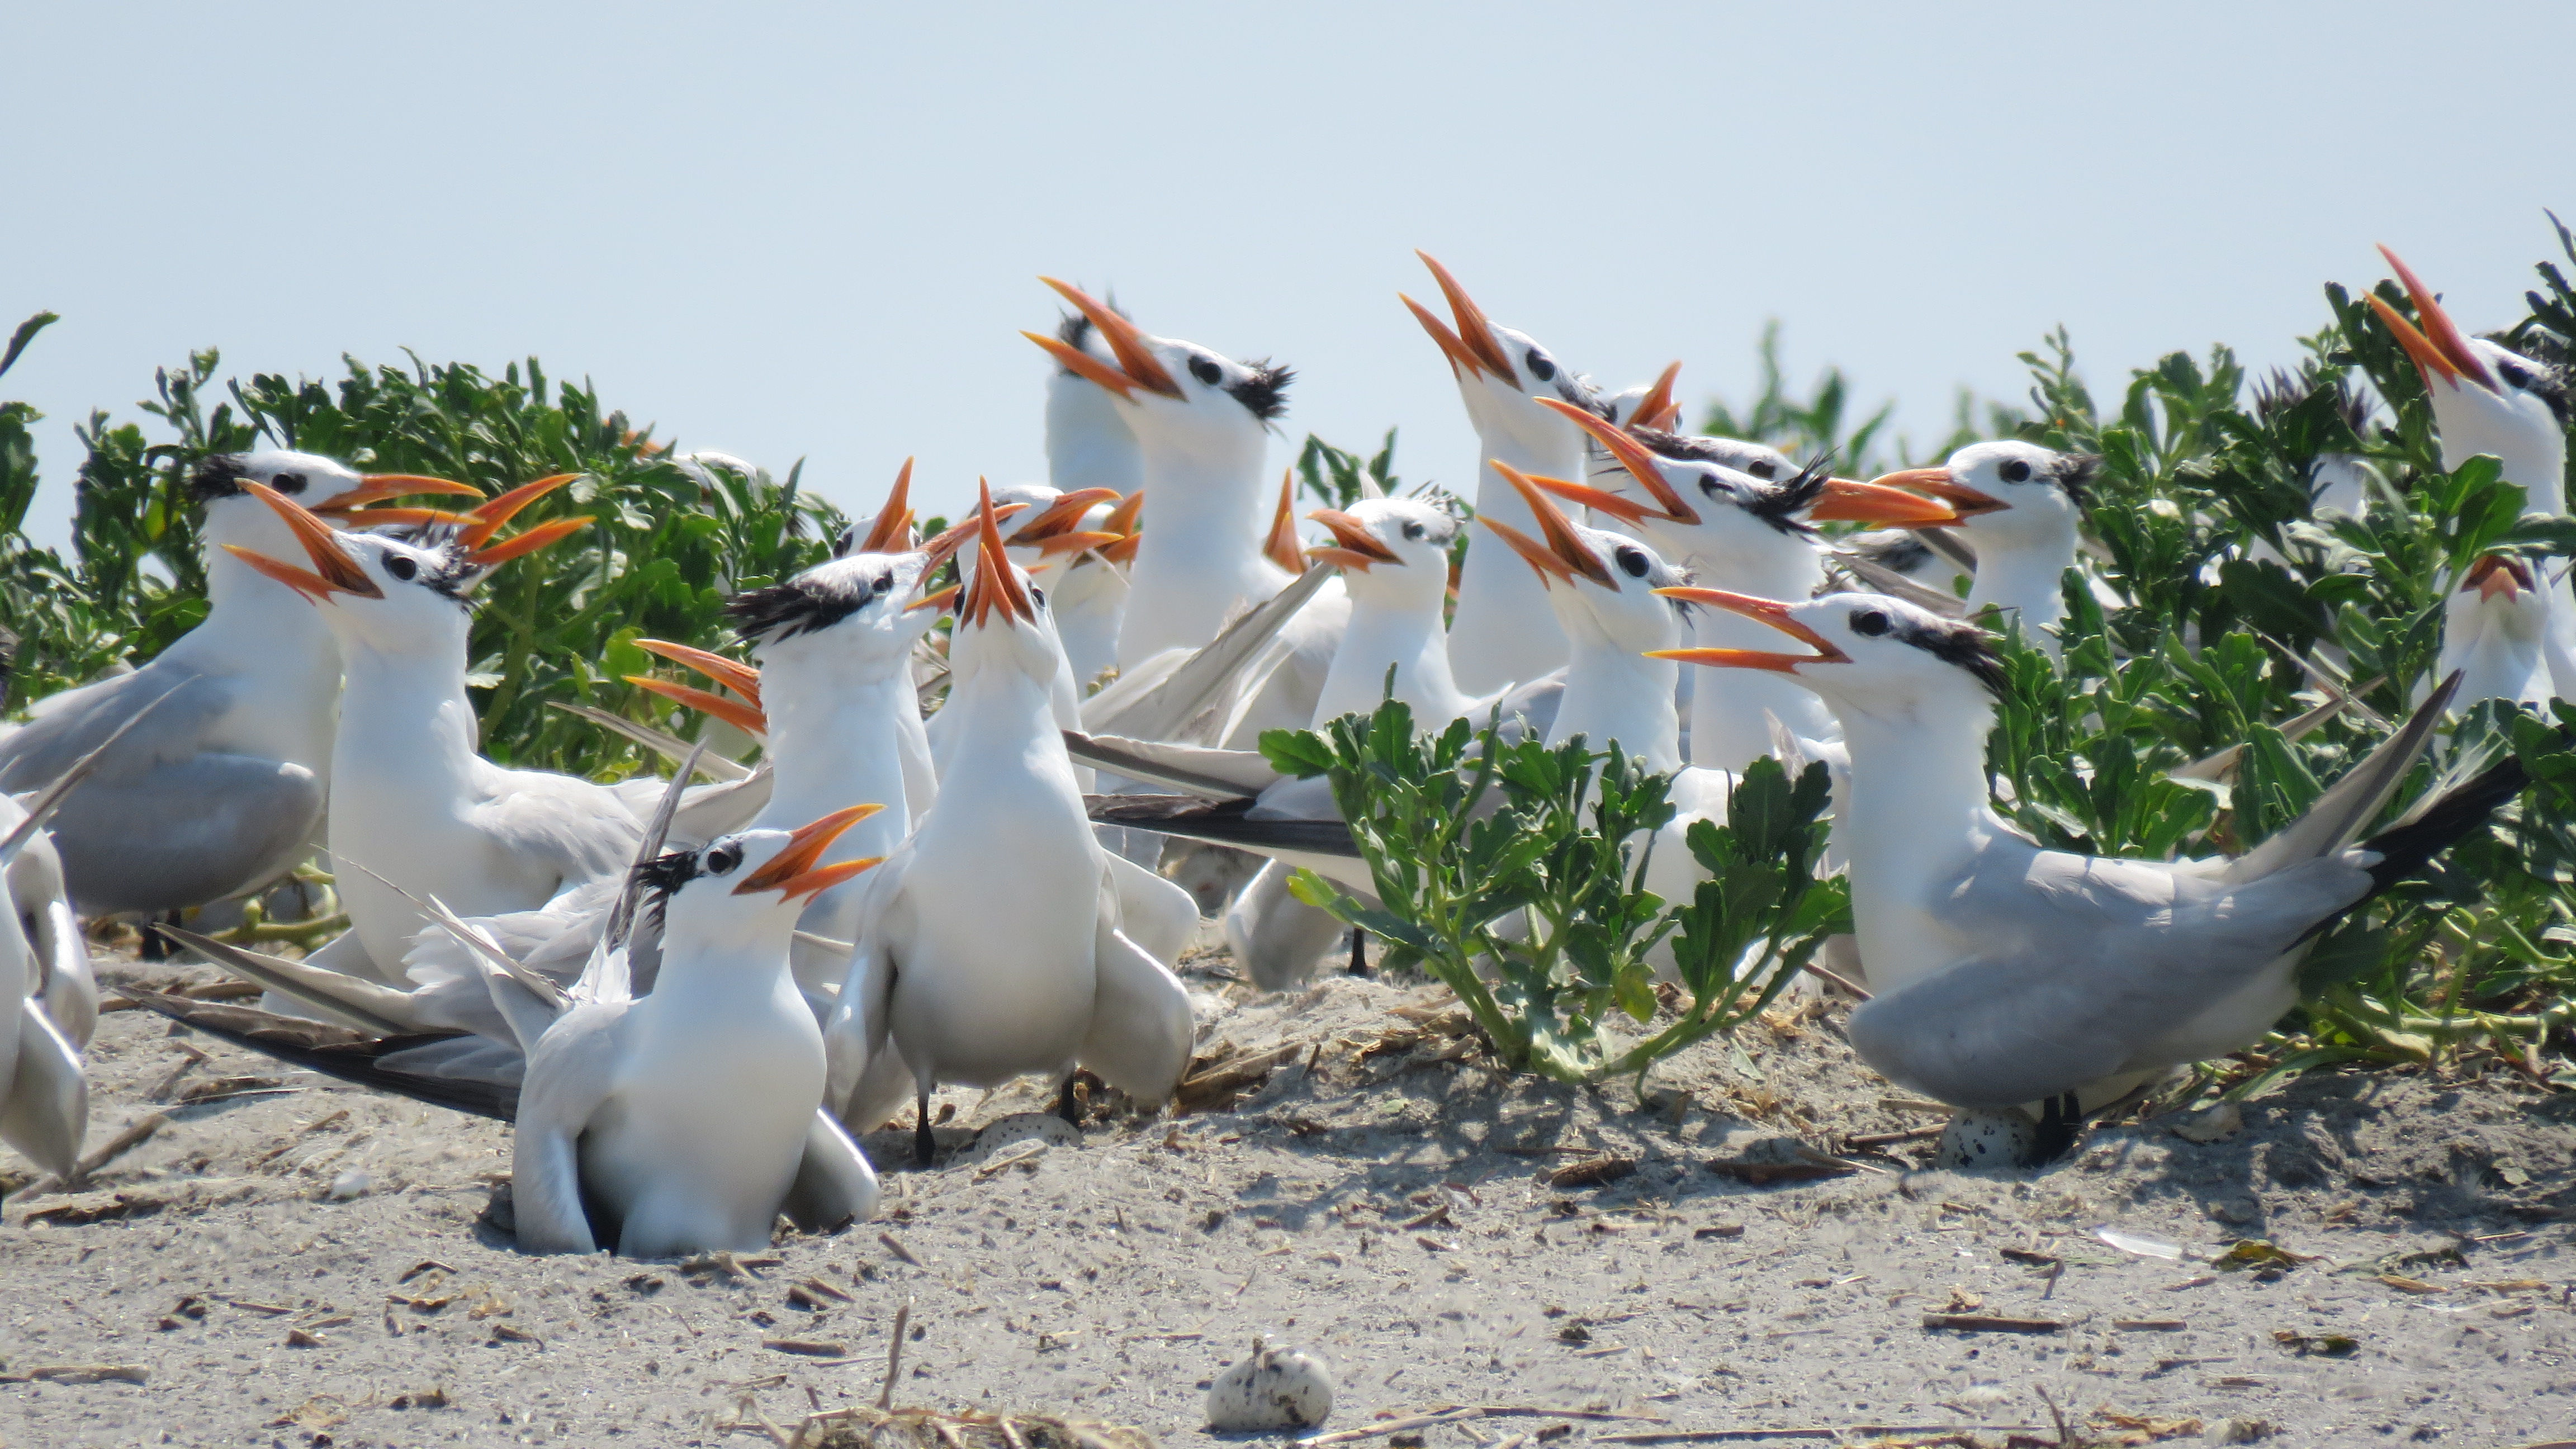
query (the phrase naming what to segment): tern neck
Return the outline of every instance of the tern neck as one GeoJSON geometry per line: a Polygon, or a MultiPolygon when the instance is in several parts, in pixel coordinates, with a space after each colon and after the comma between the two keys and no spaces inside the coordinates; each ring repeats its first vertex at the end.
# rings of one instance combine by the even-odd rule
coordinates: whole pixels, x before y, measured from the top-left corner
{"type": "Polygon", "coordinates": [[[675,992],[691,995],[693,1023],[709,1008],[762,1011],[781,988],[789,989],[789,937],[795,917],[763,911],[747,922],[745,910],[691,910],[675,899],[666,913],[661,942],[661,964],[650,997],[667,999],[675,992]]]}
{"type": "Polygon", "coordinates": [[[267,508],[252,499],[221,499],[208,506],[202,538],[209,614],[203,624],[172,646],[167,655],[197,668],[222,662],[226,673],[283,671],[319,676],[338,673],[338,648],[317,607],[283,585],[261,575],[221,546],[228,543],[285,558],[300,557],[297,542],[267,508]]]}
{"type": "Polygon", "coordinates": [[[1348,713],[1369,714],[1385,695],[1387,669],[1395,669],[1394,695],[1412,708],[1418,725],[1436,729],[1465,713],[1472,701],[1460,691],[1453,678],[1438,600],[1418,601],[1389,597],[1391,591],[1353,589],[1350,622],[1334,655],[1313,716],[1316,725],[1348,713]]]}
{"type": "Polygon", "coordinates": [[[1985,751],[1994,713],[1989,701],[1962,696],[1916,700],[1884,708],[1837,703],[1833,711],[1842,724],[1850,761],[1849,789],[1832,834],[1850,861],[1856,927],[1873,990],[1885,994],[1951,959],[1940,915],[1940,881],[1957,879],[1963,860],[2004,828],[1989,806],[1985,751]]]}
{"type": "Polygon", "coordinates": [[[2027,643],[2055,656],[2057,644],[2049,631],[2065,617],[2062,574],[2076,562],[2077,538],[2073,520],[2067,517],[2034,534],[2007,541],[1977,537],[1978,563],[1973,586],[1965,604],[1971,614],[1992,604],[2018,622],[2027,643]]]}
{"type": "Polygon", "coordinates": [[[1590,747],[1599,751],[1615,738],[1630,756],[1661,772],[1680,769],[1679,722],[1676,701],[1679,665],[1675,661],[1652,659],[1622,648],[1606,638],[1576,638],[1561,702],[1547,741],[1553,748],[1577,733],[1586,736],[1590,747]]]}
{"type": "Polygon", "coordinates": [[[480,729],[466,690],[461,646],[443,663],[412,653],[390,654],[344,639],[344,685],[333,754],[332,831],[338,836],[344,801],[373,820],[392,818],[381,813],[394,797],[443,815],[453,813],[470,794],[480,729]]]}
{"type": "Polygon", "coordinates": [[[1117,659],[1128,668],[1170,647],[1196,647],[1211,641],[1228,617],[1245,603],[1266,600],[1286,585],[1289,576],[1262,555],[1269,520],[1259,476],[1260,450],[1257,440],[1248,453],[1184,451],[1149,441],[1141,453],[1149,513],[1130,576],[1131,590],[1122,623],[1117,659]]]}
{"type": "Polygon", "coordinates": [[[841,660],[826,668],[769,666],[762,673],[762,700],[769,727],[766,753],[775,770],[771,801],[753,824],[759,828],[791,829],[826,811],[858,804],[880,804],[884,810],[842,833],[821,858],[826,864],[891,852],[912,819],[903,760],[903,717],[918,714],[917,698],[902,668],[872,660],[841,660]]]}
{"type": "Polygon", "coordinates": [[[2536,400],[2524,398],[2509,402],[2444,397],[2443,389],[2474,389],[2475,384],[2435,384],[2432,390],[2444,469],[2455,470],[2477,454],[2493,455],[2500,461],[2502,481],[2520,485],[2526,490],[2525,513],[2564,514],[2565,510],[2566,433],[2536,400]]]}
{"type": "Polygon", "coordinates": [[[1143,477],[1139,446],[1108,391],[1087,380],[1060,371],[1049,378],[1045,411],[1045,440],[1050,484],[1062,492],[1096,486],[1114,489],[1123,495],[1139,487],[1143,477]]]}
{"type": "MultiPolygon", "coordinates": [[[[1461,689],[1485,695],[1511,684],[1529,682],[1568,662],[1568,640],[1537,578],[1526,564],[1498,539],[1487,535],[1471,542],[1460,572],[1457,608],[1450,632],[1451,663],[1461,689]]],[[[1562,448],[1536,449],[1502,428],[1479,426],[1477,512],[1534,537],[1539,531],[1534,514],[1513,486],[1491,465],[1498,458],[1527,474],[1578,479],[1584,467],[1583,450],[1570,424],[1562,430],[1571,436],[1562,448]]]]}

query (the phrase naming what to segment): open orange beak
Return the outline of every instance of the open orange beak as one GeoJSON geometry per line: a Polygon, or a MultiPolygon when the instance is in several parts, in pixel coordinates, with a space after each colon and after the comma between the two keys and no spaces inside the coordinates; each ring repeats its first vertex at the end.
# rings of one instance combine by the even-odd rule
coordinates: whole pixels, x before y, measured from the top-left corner
{"type": "Polygon", "coordinates": [[[2476,589],[2484,599],[2504,598],[2509,601],[2533,587],[2533,580],[2527,567],[2519,561],[2503,555],[2491,555],[2480,558],[2467,572],[2460,586],[2460,592],[2476,589]]]}
{"type": "Polygon", "coordinates": [[[1306,517],[1324,525],[1335,538],[1337,546],[1320,546],[1307,550],[1307,556],[1317,562],[1333,564],[1365,573],[1376,563],[1402,564],[1403,560],[1385,545],[1355,516],[1337,509],[1324,508],[1311,511],[1306,517]]]}
{"type": "Polygon", "coordinates": [[[1132,401],[1137,388],[1176,398],[1183,396],[1179,386],[1152,351],[1149,338],[1131,322],[1077,288],[1056,279],[1042,276],[1040,280],[1070,302],[1097,328],[1116,360],[1113,366],[1054,337],[1028,332],[1021,334],[1045,349],[1070,371],[1115,393],[1122,399],[1132,401]]]}
{"type": "Polygon", "coordinates": [[[578,473],[565,473],[545,477],[514,488],[485,502],[471,511],[475,522],[461,535],[460,541],[469,548],[479,548],[520,512],[543,496],[582,476],[578,473]]]}
{"type": "Polygon", "coordinates": [[[1794,674],[1799,664],[1850,663],[1850,656],[1818,632],[1793,616],[1791,604],[1717,589],[1684,586],[1656,589],[1658,595],[1723,609],[1769,625],[1814,647],[1818,653],[1809,655],[1731,648],[1694,647],[1646,652],[1646,657],[1719,667],[1749,668],[1794,674]]]}
{"type": "Polygon", "coordinates": [[[1092,506],[1120,498],[1113,489],[1094,487],[1066,492],[1011,535],[1007,541],[1013,547],[1036,548],[1045,559],[1076,553],[1120,540],[1122,533],[1080,529],[1079,523],[1092,506]]]}
{"type": "Polygon", "coordinates": [[[1485,514],[1477,516],[1538,571],[1545,587],[1551,577],[1572,582],[1578,575],[1615,592],[1620,584],[1575,531],[1569,519],[1558,509],[1536,480],[1495,459],[1491,464],[1518,491],[1533,511],[1545,542],[1540,542],[1485,514]]]}
{"type": "Polygon", "coordinates": [[[865,858],[819,867],[814,863],[845,830],[883,810],[882,804],[862,804],[833,812],[794,831],[784,851],[739,883],[733,893],[740,895],[775,889],[788,901],[811,897],[852,878],[881,863],[882,857],[865,858]]]}
{"type": "Polygon", "coordinates": [[[1398,294],[1452,364],[1453,372],[1488,374],[1518,389],[1517,377],[1512,365],[1494,340],[1491,322],[1444,266],[1427,253],[1417,250],[1417,255],[1434,274],[1457,323],[1454,331],[1431,311],[1404,294],[1398,294]]]}
{"type": "Polygon", "coordinates": [[[1680,418],[1680,409],[1673,399],[1674,386],[1682,365],[1677,359],[1665,368],[1632,413],[1631,421],[1634,425],[1661,431],[1673,431],[1680,418]]]}
{"type": "Polygon", "coordinates": [[[869,532],[855,550],[862,553],[889,553],[902,551],[910,543],[910,528],[914,516],[908,502],[908,494],[915,464],[915,458],[906,457],[885,503],[873,518],[869,532]]]}
{"type": "Polygon", "coordinates": [[[1931,527],[1956,525],[1963,516],[1949,504],[1901,488],[1829,477],[1808,516],[1814,522],[1860,522],[1882,527],[1931,527]]]}
{"type": "MultiPolygon", "coordinates": [[[[926,559],[923,575],[925,579],[960,550],[975,535],[978,519],[969,517],[928,540],[921,547],[926,559]]],[[[1009,519],[1026,508],[1026,504],[1013,503],[998,506],[993,513],[997,520],[1009,519]]],[[[911,607],[921,607],[919,602],[911,607]]]]}
{"type": "Polygon", "coordinates": [[[1034,607],[1007,558],[987,483],[979,479],[979,507],[974,523],[978,547],[978,565],[966,587],[958,616],[961,621],[970,619],[980,628],[988,625],[992,614],[1000,611],[1006,623],[1016,620],[1035,621],[1034,607]]]}
{"type": "Polygon", "coordinates": [[[1906,489],[1930,495],[1952,504],[1954,515],[1947,523],[1956,523],[1975,515],[2008,509],[2011,505],[1982,491],[1956,481],[1946,465],[1896,471],[1872,480],[1871,487],[1906,489]]]}
{"type": "Polygon", "coordinates": [[[1695,508],[1668,484],[1654,455],[1623,429],[1585,410],[1554,398],[1541,397],[1534,400],[1572,422],[1602,445],[1662,509],[1661,515],[1639,510],[1631,521],[1654,516],[1678,524],[1697,524],[1701,518],[1695,508]]]}
{"type": "Polygon", "coordinates": [[[756,737],[766,737],[766,714],[755,705],[748,704],[693,687],[662,680],[648,675],[625,675],[626,682],[687,708],[694,709],[724,721],[756,737]]]}
{"type": "Polygon", "coordinates": [[[2414,303],[2422,324],[2420,331],[2375,292],[2366,299],[2421,371],[2428,388],[2437,376],[2456,388],[2464,377],[2493,393],[2502,390],[2484,363],[2467,344],[2464,337],[2431,290],[2394,252],[2382,244],[2378,249],[2398,275],[2414,303]]]}
{"type": "Polygon", "coordinates": [[[627,682],[680,704],[723,720],[755,736],[766,736],[766,721],[760,694],[760,670],[740,662],[686,645],[651,639],[636,639],[636,646],[700,672],[741,696],[743,703],[695,688],[640,675],[626,676],[627,682]]]}
{"type": "Polygon", "coordinates": [[[255,570],[318,605],[334,592],[369,598],[384,598],[383,590],[370,578],[343,546],[335,529],[314,513],[262,483],[245,479],[241,486],[270,507],[285,522],[314,565],[309,571],[237,545],[225,544],[224,548],[255,570]]]}
{"type": "Polygon", "coordinates": [[[472,516],[431,508],[370,509],[368,505],[388,499],[426,493],[483,500],[482,492],[470,485],[441,478],[406,474],[364,474],[359,485],[309,509],[312,513],[353,529],[389,524],[471,524],[472,516]]]}
{"type": "Polygon", "coordinates": [[[761,704],[760,682],[761,673],[758,668],[708,651],[672,642],[640,637],[634,641],[637,647],[695,670],[734,691],[756,707],[761,704]]]}
{"type": "Polygon", "coordinates": [[[1120,565],[1131,564],[1141,543],[1140,520],[1144,502],[1144,491],[1140,488],[1128,496],[1102,520],[1102,530],[1120,535],[1117,541],[1099,546],[1098,553],[1103,560],[1120,565]]]}

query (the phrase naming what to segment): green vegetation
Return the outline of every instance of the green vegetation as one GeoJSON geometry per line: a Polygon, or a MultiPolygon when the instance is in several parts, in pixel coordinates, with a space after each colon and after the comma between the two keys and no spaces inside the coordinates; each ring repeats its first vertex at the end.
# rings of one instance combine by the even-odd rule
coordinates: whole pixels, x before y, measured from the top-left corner
{"type": "Polygon", "coordinates": [[[1324,775],[1368,865],[1378,904],[1369,904],[1302,870],[1292,885],[1299,898],[1389,942],[1387,970],[1427,969],[1466,1004],[1493,1055],[1505,1066],[1574,1082],[1634,1074],[1689,1044],[1732,1027],[1767,1005],[1834,931],[1848,931],[1848,895],[1841,879],[1817,880],[1828,786],[1823,765],[1812,765],[1793,788],[1776,762],[1762,761],[1734,792],[1729,827],[1694,821],[1687,841],[1708,877],[1690,903],[1674,910],[1643,886],[1653,832],[1672,820],[1668,777],[1645,768],[1615,744],[1594,753],[1579,736],[1554,749],[1528,738],[1509,745],[1458,720],[1437,735],[1416,732],[1408,707],[1390,699],[1371,717],[1343,716],[1319,731],[1269,731],[1261,746],[1274,767],[1303,778],[1324,775]],[[1641,1028],[1656,1019],[1658,1002],[1650,956],[1668,939],[1686,994],[1663,1029],[1623,1047],[1604,1032],[1616,1012],[1641,1028]]]}

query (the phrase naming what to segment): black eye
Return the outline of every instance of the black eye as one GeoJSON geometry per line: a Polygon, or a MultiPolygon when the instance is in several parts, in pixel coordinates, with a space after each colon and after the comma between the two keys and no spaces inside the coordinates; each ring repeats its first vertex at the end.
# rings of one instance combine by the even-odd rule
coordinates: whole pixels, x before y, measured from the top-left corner
{"type": "Polygon", "coordinates": [[[2006,482],[2019,483],[2028,481],[2032,472],[2030,465],[2025,460],[2011,459],[2000,464],[1998,471],[2000,477],[2006,482]]]}
{"type": "Polygon", "coordinates": [[[1222,368],[1214,361],[1201,357],[1194,357],[1189,365],[1194,376],[1205,385],[1213,387],[1221,385],[1224,375],[1222,368]]]}
{"type": "Polygon", "coordinates": [[[1032,606],[1036,608],[1044,608],[1046,604],[1046,596],[1042,589],[1032,586],[1029,591],[1032,606]]]}
{"type": "Polygon", "coordinates": [[[1744,470],[1753,477],[1767,481],[1773,479],[1776,473],[1776,466],[1768,461],[1754,461],[1744,470]]]}
{"type": "Polygon", "coordinates": [[[1715,499],[1732,499],[1734,490],[1730,484],[1712,474],[1703,477],[1700,485],[1705,496],[1715,499]]]}
{"type": "Polygon", "coordinates": [[[1553,380],[1557,371],[1556,365],[1546,355],[1533,347],[1525,354],[1525,362],[1530,372],[1540,380],[1553,380]]]}
{"type": "Polygon", "coordinates": [[[1622,545],[1614,551],[1614,556],[1621,569],[1632,577],[1644,578],[1651,567],[1649,558],[1640,550],[1632,546],[1622,545]]]}
{"type": "Polygon", "coordinates": [[[287,472],[276,475],[271,485],[279,493],[287,495],[298,495],[305,491],[307,483],[305,476],[299,473],[287,472]]]}
{"type": "Polygon", "coordinates": [[[1414,521],[1407,521],[1402,525],[1401,532],[1406,539],[1417,541],[1422,540],[1425,536],[1426,531],[1421,523],[1414,521]]]}
{"type": "Polygon", "coordinates": [[[871,587],[873,593],[882,595],[890,591],[894,582],[894,576],[890,572],[876,577],[871,587]]]}
{"type": "Polygon", "coordinates": [[[387,572],[398,580],[413,580],[418,572],[418,565],[412,558],[401,555],[389,555],[383,564],[387,572]]]}
{"type": "Polygon", "coordinates": [[[707,874],[720,876],[728,874],[740,864],[743,852],[738,844],[728,841],[710,848],[705,854],[703,863],[707,874]]]}
{"type": "Polygon", "coordinates": [[[2508,385],[2518,388],[2528,388],[2531,379],[2529,372],[2520,366],[2510,362],[2499,362],[2498,367],[2499,374],[2508,385]]]}
{"type": "Polygon", "coordinates": [[[1874,610],[1866,610],[1853,615],[1850,620],[1850,627],[1855,633],[1870,637],[1877,637],[1886,634],[1890,627],[1890,621],[1884,613],[1874,610]]]}

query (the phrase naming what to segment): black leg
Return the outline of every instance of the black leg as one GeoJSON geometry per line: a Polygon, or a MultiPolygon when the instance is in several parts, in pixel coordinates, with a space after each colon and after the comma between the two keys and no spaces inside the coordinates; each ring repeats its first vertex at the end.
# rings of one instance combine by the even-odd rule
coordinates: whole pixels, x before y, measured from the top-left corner
{"type": "Polygon", "coordinates": [[[1354,926],[1351,931],[1350,960],[1348,968],[1348,975],[1364,977],[1369,976],[1369,969],[1364,950],[1365,934],[1361,928],[1354,926]]]}
{"type": "Polygon", "coordinates": [[[1059,1096],[1056,1110],[1059,1117],[1078,1129],[1082,1124],[1083,1113],[1081,1105],[1076,1098],[1074,1077],[1069,1074],[1060,1087],[1059,1096]]]}
{"type": "Polygon", "coordinates": [[[2045,1101],[2034,1151],[2035,1161],[2027,1165],[2036,1166],[2055,1161],[2071,1150],[2077,1141],[2083,1126],[2083,1118],[2077,1094],[2071,1091],[2045,1101]]]}
{"type": "Polygon", "coordinates": [[[170,959],[172,954],[169,938],[162,935],[157,927],[164,924],[175,925],[181,921],[181,912],[175,909],[158,918],[147,917],[142,927],[138,955],[142,961],[158,962],[170,959]]]}
{"type": "Polygon", "coordinates": [[[916,1167],[930,1168],[935,1163],[936,1145],[930,1121],[929,1094],[926,1089],[918,1092],[915,1143],[916,1167]]]}

